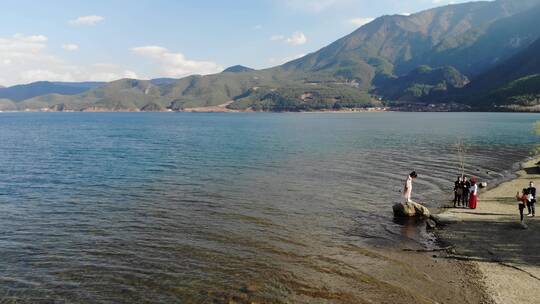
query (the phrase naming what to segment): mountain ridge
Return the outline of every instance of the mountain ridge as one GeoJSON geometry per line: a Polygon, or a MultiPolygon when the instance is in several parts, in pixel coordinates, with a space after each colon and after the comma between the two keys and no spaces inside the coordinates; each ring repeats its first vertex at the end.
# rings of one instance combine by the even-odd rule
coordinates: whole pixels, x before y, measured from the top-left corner
{"type": "MultiPolygon", "coordinates": [[[[233,66],[217,74],[203,76],[195,75],[177,79],[164,79],[160,81],[151,81],[124,79],[110,82],[74,95],[59,94],[55,92],[16,102],[17,109],[30,109],[43,108],[78,111],[90,109],[129,110],[182,110],[194,107],[209,107],[228,103],[229,108],[238,110],[253,109],[267,111],[301,111],[381,106],[381,100],[417,103],[428,103],[432,97],[443,105],[451,94],[475,85],[477,77],[526,49],[540,37],[540,0],[499,0],[495,1],[481,1],[449,5],[423,11],[410,15],[388,15],[380,17],[317,51],[279,66],[262,70],[255,70],[242,66],[233,66]]],[[[464,99],[451,101],[464,103],[474,108],[478,103],[464,99]]]]}
{"type": "Polygon", "coordinates": [[[20,101],[34,97],[54,93],[66,95],[75,95],[83,92],[91,88],[104,84],[104,82],[61,82],[39,81],[31,83],[0,88],[0,99],[9,99],[13,101],[20,101]]]}
{"type": "Polygon", "coordinates": [[[533,110],[540,111],[540,59],[537,54],[540,54],[540,38],[522,51],[475,78],[472,82],[460,90],[453,91],[446,96],[441,97],[442,100],[461,100],[484,109],[492,107],[499,109],[518,110],[529,111],[533,110]]]}
{"type": "Polygon", "coordinates": [[[226,72],[232,73],[236,73],[249,72],[254,71],[254,69],[241,65],[235,65],[230,67],[229,67],[224,70],[223,69],[223,73],[228,73],[226,72]]]}

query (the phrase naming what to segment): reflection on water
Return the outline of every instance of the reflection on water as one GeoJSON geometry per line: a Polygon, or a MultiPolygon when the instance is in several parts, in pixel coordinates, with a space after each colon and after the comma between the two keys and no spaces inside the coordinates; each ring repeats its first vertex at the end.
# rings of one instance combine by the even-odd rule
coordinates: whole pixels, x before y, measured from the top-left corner
{"type": "Polygon", "coordinates": [[[401,266],[369,249],[382,246],[413,246],[425,241],[422,225],[406,224],[392,220],[391,205],[397,200],[404,177],[413,169],[421,175],[415,182],[413,197],[434,206],[447,200],[458,168],[453,144],[461,137],[469,146],[467,154],[468,173],[489,180],[500,178],[539,140],[532,131],[535,114],[459,114],[369,113],[347,114],[186,114],[171,113],[103,114],[78,113],[16,114],[1,113],[0,121],[0,297],[11,301],[33,302],[51,299],[70,302],[229,302],[357,302],[382,298],[411,302],[415,297],[381,279],[386,273],[401,266]]]}

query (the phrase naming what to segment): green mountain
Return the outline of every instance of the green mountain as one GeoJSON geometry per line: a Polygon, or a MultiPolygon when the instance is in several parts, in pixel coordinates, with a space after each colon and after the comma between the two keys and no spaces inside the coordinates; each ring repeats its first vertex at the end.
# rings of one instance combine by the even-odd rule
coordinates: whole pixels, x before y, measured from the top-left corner
{"type": "Polygon", "coordinates": [[[12,111],[17,109],[17,108],[16,104],[12,101],[8,99],[0,99],[0,111],[12,111]]]}
{"type": "Polygon", "coordinates": [[[363,88],[387,100],[416,102],[426,95],[439,94],[443,91],[461,87],[467,82],[466,78],[473,78],[524,49],[540,36],[540,0],[516,1],[500,0],[492,2],[474,2],[437,8],[408,16],[384,16],[364,26],[347,36],[314,53],[283,65],[286,70],[307,72],[313,75],[325,75],[331,78],[354,80],[363,88]],[[424,65],[434,67],[430,74],[418,73],[424,65]],[[444,74],[452,79],[447,79],[444,74]]]}
{"type": "MultiPolygon", "coordinates": [[[[449,55],[457,54],[483,43],[494,39],[493,32],[498,32],[500,27],[496,21],[504,25],[511,23],[507,18],[515,20],[526,29],[532,24],[538,24],[538,20],[522,20],[522,17],[512,18],[521,13],[534,17],[536,13],[529,10],[533,7],[539,8],[540,0],[501,0],[492,2],[475,2],[441,7],[406,16],[398,15],[381,17],[318,51],[284,65],[288,69],[317,72],[323,70],[335,69],[339,72],[340,68],[357,66],[357,77],[369,82],[369,69],[384,74],[394,73],[398,75],[406,73],[420,65],[426,64],[432,66],[450,65],[458,67],[466,67],[470,70],[481,69],[474,62],[466,58],[449,55]]],[[[515,26],[500,34],[500,40],[508,39],[504,44],[499,45],[498,53],[513,53],[515,49],[526,45],[527,40],[531,43],[534,39],[528,36],[538,37],[538,33],[520,33],[514,31],[515,26]],[[512,45],[511,40],[521,40],[521,45],[512,45]]],[[[500,55],[493,55],[482,50],[481,57],[494,62],[500,55]]]]}
{"type": "Polygon", "coordinates": [[[179,79],[173,78],[158,78],[154,79],[151,79],[150,82],[154,85],[160,86],[165,85],[167,85],[175,82],[179,79]]]}
{"type": "Polygon", "coordinates": [[[491,92],[484,101],[489,102],[490,107],[494,105],[496,107],[503,110],[528,111],[540,111],[540,74],[535,74],[526,76],[513,81],[503,87],[491,92]]]}
{"type": "Polygon", "coordinates": [[[50,108],[54,110],[67,111],[72,111],[91,110],[96,111],[115,110],[136,111],[152,103],[160,103],[161,96],[159,87],[154,85],[150,81],[129,79],[125,79],[108,83],[100,87],[91,89],[81,94],[75,95],[68,95],[52,94],[31,98],[18,103],[18,109],[33,109],[50,108]]]}
{"type": "Polygon", "coordinates": [[[238,73],[249,72],[254,71],[254,69],[240,65],[237,65],[226,68],[223,72],[224,73],[228,72],[231,73],[238,73]]]}
{"type": "Polygon", "coordinates": [[[466,18],[476,18],[481,19],[483,15],[498,16],[496,20],[476,24],[460,35],[451,35],[440,42],[431,50],[423,54],[409,63],[400,68],[410,68],[422,64],[433,66],[450,65],[472,78],[509,58],[521,50],[525,49],[540,36],[540,21],[537,16],[540,12],[540,1],[514,0],[511,1],[497,1],[485,4],[485,8],[466,18]]]}
{"type": "Polygon", "coordinates": [[[449,66],[436,68],[432,68],[426,65],[422,65],[401,77],[387,78],[379,82],[380,87],[374,90],[380,95],[384,95],[391,100],[400,101],[421,101],[424,97],[429,96],[438,92],[443,92],[449,89],[462,88],[469,82],[468,78],[453,67],[449,66]]]}
{"type": "Polygon", "coordinates": [[[473,81],[461,90],[457,90],[453,92],[448,96],[444,96],[442,99],[457,101],[458,100],[478,108],[489,109],[494,106],[499,109],[522,110],[540,110],[540,39],[539,39],[522,51],[500,64],[474,78],[473,81]]]}
{"type": "MultiPolygon", "coordinates": [[[[409,16],[397,15],[381,17],[316,52],[274,68],[262,70],[254,70],[240,66],[231,67],[218,74],[203,76],[191,76],[176,80],[148,81],[125,79],[112,82],[75,95],[53,94],[38,96],[15,103],[19,109],[31,109],[48,108],[55,110],[127,110],[132,111],[145,110],[158,111],[167,109],[180,110],[189,108],[222,105],[232,109],[247,109],[269,111],[301,111],[381,106],[381,98],[388,104],[394,101],[415,103],[437,101],[444,102],[453,98],[457,92],[471,90],[485,73],[526,51],[540,36],[540,0],[497,0],[450,5],[420,12],[409,16]],[[473,82],[463,89],[470,78],[473,82]]],[[[501,94],[528,85],[532,78],[527,78],[496,94],[501,94]]],[[[491,105],[489,101],[475,103],[455,98],[451,101],[485,108],[491,105]]],[[[519,78],[512,78],[493,88],[501,89],[519,78]]],[[[507,67],[522,77],[530,75],[519,72],[513,64],[507,67]]]]}
{"type": "Polygon", "coordinates": [[[28,84],[12,86],[7,88],[4,87],[0,87],[0,99],[3,98],[15,101],[20,101],[38,96],[50,94],[75,95],[86,91],[90,89],[105,84],[102,82],[56,82],[40,81],[28,84]]]}

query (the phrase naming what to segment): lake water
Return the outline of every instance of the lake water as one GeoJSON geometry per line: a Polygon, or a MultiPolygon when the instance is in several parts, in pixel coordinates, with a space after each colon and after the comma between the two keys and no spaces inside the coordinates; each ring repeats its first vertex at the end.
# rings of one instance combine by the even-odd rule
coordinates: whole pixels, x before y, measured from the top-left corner
{"type": "Polygon", "coordinates": [[[240,291],[239,302],[248,294],[259,302],[315,303],[327,301],[321,290],[329,294],[336,291],[370,299],[381,288],[374,274],[357,288],[343,274],[348,270],[367,275],[377,257],[369,254],[369,247],[429,245],[429,237],[422,229],[394,221],[390,206],[398,200],[404,178],[413,169],[420,174],[414,185],[413,198],[434,207],[450,200],[454,177],[459,173],[455,143],[461,139],[467,146],[467,173],[491,182],[511,172],[513,164],[525,157],[540,140],[532,131],[539,114],[434,113],[269,114],[259,113],[198,114],[190,113],[0,113],[0,298],[19,302],[57,301],[91,303],[175,302],[184,303],[204,303],[217,300],[229,291],[240,291]]]}

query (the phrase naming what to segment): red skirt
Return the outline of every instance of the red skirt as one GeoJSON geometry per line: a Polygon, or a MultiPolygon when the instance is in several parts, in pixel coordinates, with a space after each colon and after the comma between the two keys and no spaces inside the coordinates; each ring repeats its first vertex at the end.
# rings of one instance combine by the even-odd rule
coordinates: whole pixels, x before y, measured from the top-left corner
{"type": "Polygon", "coordinates": [[[469,202],[469,208],[472,209],[476,209],[477,205],[477,195],[475,195],[471,193],[470,195],[469,202]]]}

